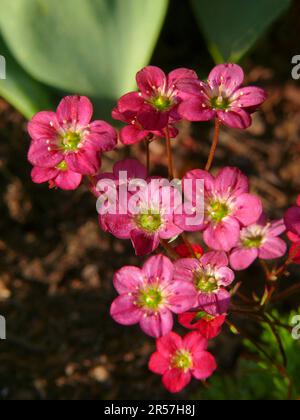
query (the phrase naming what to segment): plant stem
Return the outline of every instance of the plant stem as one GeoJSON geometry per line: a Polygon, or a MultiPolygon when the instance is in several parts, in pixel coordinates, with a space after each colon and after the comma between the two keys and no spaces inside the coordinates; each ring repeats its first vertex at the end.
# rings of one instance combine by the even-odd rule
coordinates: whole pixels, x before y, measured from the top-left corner
{"type": "Polygon", "coordinates": [[[221,123],[219,119],[217,117],[215,120],[215,129],[213,141],[209,155],[207,163],[205,169],[206,171],[210,171],[212,166],[218,143],[220,131],[221,123]]]}
{"type": "Polygon", "coordinates": [[[146,158],[147,172],[149,176],[150,173],[150,147],[151,141],[147,139],[145,140],[146,152],[146,158]]]}
{"type": "Polygon", "coordinates": [[[172,147],[170,133],[168,126],[165,130],[165,135],[167,146],[168,165],[169,179],[172,180],[174,179],[174,167],[173,160],[172,147]]]}
{"type": "Polygon", "coordinates": [[[198,259],[198,258],[185,232],[181,234],[181,236],[184,243],[187,247],[190,253],[191,257],[193,257],[197,259],[198,259]]]}
{"type": "Polygon", "coordinates": [[[166,240],[160,239],[160,243],[161,245],[169,255],[170,257],[176,261],[180,258],[174,249],[166,240]]]}

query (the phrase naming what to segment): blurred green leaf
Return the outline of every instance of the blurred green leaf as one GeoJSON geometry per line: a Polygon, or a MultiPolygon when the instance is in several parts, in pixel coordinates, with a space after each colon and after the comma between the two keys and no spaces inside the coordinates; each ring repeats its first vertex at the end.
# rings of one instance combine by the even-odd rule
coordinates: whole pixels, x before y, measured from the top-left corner
{"type": "Polygon", "coordinates": [[[51,109],[51,101],[44,86],[40,85],[38,82],[31,78],[13,58],[0,37],[0,53],[6,60],[6,80],[0,80],[0,95],[9,102],[26,117],[29,119],[37,112],[42,109],[51,109]]]}
{"type": "Polygon", "coordinates": [[[162,27],[167,9],[168,0],[8,0],[0,0],[1,11],[0,24],[4,39],[15,56],[29,74],[40,81],[60,89],[74,93],[90,95],[103,100],[114,100],[122,94],[135,87],[134,74],[149,62],[162,27]]]}
{"type": "Polygon", "coordinates": [[[191,0],[195,15],[206,36],[210,51],[216,63],[229,62],[238,62],[264,33],[271,23],[272,23],[291,5],[291,0],[253,0],[249,1],[233,0],[191,0]]]}

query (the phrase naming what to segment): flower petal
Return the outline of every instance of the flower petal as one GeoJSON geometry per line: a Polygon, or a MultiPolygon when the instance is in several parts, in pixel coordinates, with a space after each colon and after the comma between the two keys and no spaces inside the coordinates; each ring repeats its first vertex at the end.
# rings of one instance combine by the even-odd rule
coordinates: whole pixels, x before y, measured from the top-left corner
{"type": "Polygon", "coordinates": [[[125,145],[131,145],[136,144],[146,139],[149,135],[149,131],[140,129],[135,125],[130,125],[125,127],[120,130],[120,138],[121,142],[125,145]]]}
{"type": "Polygon", "coordinates": [[[57,151],[51,149],[51,147],[47,144],[45,140],[37,140],[32,142],[28,154],[28,159],[31,164],[35,166],[47,168],[55,168],[58,164],[62,162],[64,158],[63,154],[57,151]]]}
{"type": "Polygon", "coordinates": [[[187,334],[183,340],[183,343],[184,349],[188,350],[195,356],[208,348],[208,342],[200,333],[196,332],[192,332],[188,334],[187,334]]]}
{"type": "Polygon", "coordinates": [[[173,318],[172,314],[169,310],[165,310],[156,315],[157,314],[146,314],[141,318],[140,322],[140,326],[143,331],[149,336],[154,338],[158,338],[164,336],[168,334],[172,331],[173,327],[173,318]]]}
{"type": "Polygon", "coordinates": [[[213,267],[223,267],[228,266],[229,262],[227,256],[225,252],[208,252],[203,255],[200,261],[204,265],[210,265],[213,267]]]}
{"type": "Polygon", "coordinates": [[[158,235],[151,235],[147,234],[141,230],[139,229],[133,229],[131,232],[130,237],[135,250],[137,256],[145,256],[150,254],[158,248],[159,244],[159,239],[158,235]]]}
{"type": "Polygon", "coordinates": [[[177,334],[173,332],[169,333],[169,334],[162,337],[157,340],[157,349],[160,354],[164,357],[170,359],[171,356],[178,350],[182,348],[182,338],[177,334]]]}
{"type": "Polygon", "coordinates": [[[256,248],[246,248],[238,247],[240,248],[235,248],[232,252],[230,256],[230,264],[233,269],[237,271],[241,271],[247,269],[258,257],[258,249],[256,248]]]}
{"type": "Polygon", "coordinates": [[[137,118],[138,121],[145,130],[154,131],[158,131],[162,130],[168,126],[169,120],[169,112],[162,112],[157,110],[153,107],[151,105],[145,104],[138,113],[137,118]]]}
{"type": "Polygon", "coordinates": [[[164,374],[163,379],[163,383],[165,387],[169,392],[174,393],[178,393],[182,391],[190,382],[192,378],[192,376],[190,372],[186,372],[186,374],[183,370],[177,369],[172,369],[170,370],[164,374]]]}
{"type": "Polygon", "coordinates": [[[249,87],[242,88],[238,90],[237,90],[231,99],[233,100],[232,106],[246,108],[253,107],[255,108],[259,106],[266,100],[268,96],[266,92],[262,89],[257,87],[253,87],[251,86],[249,87]]]}
{"type": "Polygon", "coordinates": [[[268,235],[275,237],[276,237],[286,232],[286,227],[283,219],[279,219],[281,220],[278,220],[271,222],[270,226],[268,229],[268,235]]]}
{"type": "Polygon", "coordinates": [[[225,289],[221,288],[217,294],[213,293],[209,294],[199,294],[199,307],[203,310],[209,314],[213,316],[221,315],[227,313],[230,304],[231,296],[229,292],[225,289]]]}
{"type": "Polygon", "coordinates": [[[236,199],[235,204],[235,209],[233,215],[236,218],[245,226],[248,226],[256,223],[259,219],[263,211],[263,206],[261,200],[257,197],[253,195],[249,194],[242,194],[236,199]]]}
{"type": "Polygon", "coordinates": [[[63,98],[59,105],[57,109],[57,116],[58,120],[61,125],[70,124],[75,124],[77,128],[82,128],[87,126],[90,122],[93,115],[93,106],[91,102],[87,97],[83,96],[68,96],[63,98]]]}
{"type": "Polygon", "coordinates": [[[30,137],[34,140],[38,140],[42,139],[47,140],[55,140],[57,137],[57,130],[59,129],[59,125],[57,119],[56,114],[53,112],[44,111],[46,112],[40,112],[35,115],[28,124],[28,130],[30,137]]]}
{"type": "Polygon", "coordinates": [[[169,359],[162,356],[160,352],[156,352],[151,356],[148,366],[150,371],[156,374],[162,375],[166,373],[168,371],[169,367],[169,359]]]}
{"type": "Polygon", "coordinates": [[[115,129],[109,124],[104,121],[96,121],[90,124],[90,128],[91,132],[87,137],[87,141],[93,143],[97,151],[106,152],[112,151],[117,145],[117,134],[115,129]]]}
{"type": "Polygon", "coordinates": [[[114,320],[116,322],[122,325],[127,326],[134,325],[140,322],[140,320],[143,315],[142,311],[134,305],[134,297],[126,295],[119,296],[112,304],[110,311],[111,316],[114,320]]]}
{"type": "Polygon", "coordinates": [[[106,218],[106,225],[110,233],[114,235],[116,238],[121,239],[130,239],[131,235],[131,232],[133,228],[132,218],[131,216],[127,214],[121,215],[107,214],[105,220],[106,218]]]}
{"type": "Polygon", "coordinates": [[[284,256],[286,254],[287,250],[287,244],[281,239],[277,237],[268,237],[266,241],[264,242],[259,251],[259,256],[261,259],[270,260],[280,258],[284,256]]]}
{"type": "Polygon", "coordinates": [[[49,168],[45,168],[35,167],[32,169],[31,176],[32,180],[34,183],[41,184],[50,180],[56,177],[58,173],[58,171],[57,169],[49,168]]]}
{"type": "Polygon", "coordinates": [[[240,129],[244,130],[250,127],[252,123],[252,119],[249,113],[244,110],[240,108],[232,108],[228,111],[218,111],[217,113],[218,117],[223,124],[230,128],[240,129]]]}
{"type": "Polygon", "coordinates": [[[196,356],[194,360],[194,369],[192,373],[195,378],[202,381],[207,379],[212,376],[215,371],[217,368],[217,364],[215,359],[210,353],[206,352],[202,352],[196,356]]]}
{"type": "Polygon", "coordinates": [[[147,278],[151,279],[159,278],[160,281],[169,283],[173,280],[174,270],[174,266],[170,259],[161,254],[160,255],[154,256],[148,259],[144,265],[142,270],[144,274],[147,278]]]}
{"type": "Polygon", "coordinates": [[[179,260],[174,263],[174,281],[186,281],[193,282],[194,276],[195,271],[199,270],[201,266],[200,261],[194,258],[185,258],[179,260]]]}
{"type": "Polygon", "coordinates": [[[220,170],[216,178],[214,187],[218,194],[226,196],[229,192],[231,196],[238,196],[245,193],[249,193],[249,183],[248,178],[237,168],[231,167],[227,167],[221,170],[220,170]]]}
{"type": "Polygon", "coordinates": [[[73,171],[79,173],[83,175],[95,175],[98,171],[100,169],[101,163],[100,157],[95,151],[87,149],[83,149],[73,153],[68,153],[65,158],[69,168],[73,171]]]}
{"type": "Polygon", "coordinates": [[[168,299],[168,303],[172,312],[178,314],[185,312],[195,307],[197,303],[197,293],[193,284],[189,282],[180,280],[178,281],[174,280],[171,284],[167,289],[170,293],[170,297],[168,299]]]}
{"type": "Polygon", "coordinates": [[[196,72],[190,69],[184,68],[179,68],[169,73],[168,78],[168,86],[171,87],[171,85],[175,84],[176,85],[180,80],[185,79],[191,79],[198,80],[198,77],[196,72]]]}
{"type": "Polygon", "coordinates": [[[113,282],[114,282],[114,286],[117,291],[120,295],[127,294],[134,292],[142,285],[144,280],[144,276],[142,272],[138,267],[130,266],[126,266],[121,269],[115,274],[113,282]]]}
{"type": "Polygon", "coordinates": [[[148,66],[141,70],[137,75],[136,79],[139,89],[143,94],[145,98],[149,98],[157,94],[157,90],[162,88],[163,90],[166,86],[167,82],[167,78],[164,72],[160,68],[153,66],[148,66]]]}
{"type": "Polygon", "coordinates": [[[238,222],[234,217],[228,217],[221,222],[215,225],[211,222],[205,231],[203,236],[205,242],[208,247],[217,251],[223,251],[228,252],[237,245],[240,237],[240,226],[238,222]]]}
{"type": "Polygon", "coordinates": [[[69,170],[67,171],[59,171],[59,173],[55,179],[55,185],[63,190],[64,190],[68,191],[77,189],[81,183],[82,179],[82,175],[69,170]]]}
{"type": "Polygon", "coordinates": [[[147,168],[136,159],[132,159],[128,158],[118,162],[114,165],[114,169],[113,171],[116,178],[119,178],[119,173],[122,172],[127,172],[127,176],[128,180],[137,179],[141,179],[145,180],[147,177],[147,168]]]}
{"type": "Polygon", "coordinates": [[[226,96],[231,96],[236,89],[238,89],[244,80],[244,74],[243,69],[239,66],[235,64],[222,64],[215,67],[211,72],[208,78],[208,82],[211,88],[214,89],[222,87],[222,91],[226,93],[226,96]]]}
{"type": "Polygon", "coordinates": [[[180,104],[178,108],[178,112],[182,118],[192,122],[205,121],[209,121],[213,119],[216,115],[216,113],[213,109],[209,108],[206,104],[206,100],[202,95],[196,98],[192,98],[185,100],[180,104]]]}
{"type": "Polygon", "coordinates": [[[285,215],[285,222],[287,229],[288,230],[295,234],[300,235],[300,207],[298,207],[294,206],[287,211],[285,215]]]}

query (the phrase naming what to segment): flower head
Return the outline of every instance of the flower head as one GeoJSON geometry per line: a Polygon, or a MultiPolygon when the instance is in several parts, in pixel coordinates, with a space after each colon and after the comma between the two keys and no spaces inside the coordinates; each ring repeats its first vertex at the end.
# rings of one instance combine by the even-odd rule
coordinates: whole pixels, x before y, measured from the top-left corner
{"type": "Polygon", "coordinates": [[[279,236],[284,233],[286,229],[283,220],[280,220],[269,223],[263,215],[258,222],[242,229],[240,233],[240,240],[238,246],[231,252],[230,259],[231,267],[235,270],[245,270],[258,258],[265,260],[270,260],[280,258],[284,256],[287,250],[287,245],[279,236]]]}
{"type": "Polygon", "coordinates": [[[41,112],[35,115],[28,125],[28,130],[32,140],[28,155],[28,159],[35,168],[33,172],[33,182],[51,181],[51,186],[55,185],[65,189],[75,189],[81,181],[83,175],[92,175],[96,174],[100,167],[100,153],[113,150],[117,143],[117,135],[114,129],[110,125],[103,121],[96,121],[91,123],[93,108],[89,99],[85,97],[75,96],[70,96],[64,98],[60,103],[56,112],[41,112]]]}
{"type": "MultiPolygon", "coordinates": [[[[204,200],[204,209],[205,213],[204,222],[200,224],[191,225],[187,223],[187,219],[191,216],[185,214],[176,216],[175,223],[184,230],[191,231],[204,231],[204,242],[213,250],[228,252],[237,245],[240,237],[240,232],[241,228],[256,223],[262,213],[262,204],[260,199],[253,195],[249,194],[249,183],[247,177],[237,168],[226,167],[219,172],[216,177],[205,171],[197,170],[187,173],[185,180],[191,180],[192,184],[192,188],[185,189],[185,194],[192,206],[204,200]],[[197,191],[197,180],[204,180],[204,189],[197,191]]],[[[197,213],[197,207],[193,210],[197,213]]]]}
{"type": "Polygon", "coordinates": [[[168,391],[172,393],[177,393],[182,391],[190,382],[193,377],[198,380],[206,380],[211,376],[217,368],[215,358],[207,351],[208,343],[198,332],[191,332],[182,339],[178,334],[171,333],[157,340],[157,352],[152,355],[149,364],[149,369],[154,373],[162,376],[163,384],[168,391]]]}
{"type": "Polygon", "coordinates": [[[179,323],[184,327],[191,330],[197,330],[205,339],[209,340],[217,337],[221,332],[226,319],[226,315],[213,316],[208,314],[204,312],[188,312],[179,315],[178,318],[179,323]]]}
{"type": "Polygon", "coordinates": [[[172,313],[178,314],[190,309],[194,304],[194,298],[193,287],[182,279],[178,281],[173,279],[174,269],[172,262],[166,257],[159,255],[150,258],[145,264],[142,269],[135,267],[124,267],[114,276],[114,286],[120,295],[113,303],[111,307],[111,316],[117,322],[123,325],[134,325],[139,323],[142,330],[148,335],[156,338],[167,334],[173,329],[173,318],[172,313]]]}
{"type": "Polygon", "coordinates": [[[288,231],[288,237],[293,244],[292,245],[289,252],[289,255],[292,261],[297,264],[300,264],[300,195],[299,195],[296,203],[297,205],[289,209],[286,213],[284,219],[286,227],[288,231]]]}
{"type": "Polygon", "coordinates": [[[193,309],[203,311],[210,315],[215,316],[225,314],[228,309],[230,301],[230,295],[226,288],[231,285],[234,280],[234,273],[228,266],[229,263],[226,254],[222,252],[211,252],[204,255],[200,260],[196,259],[182,259],[175,262],[174,267],[175,267],[174,280],[182,279],[193,285],[196,304],[193,309]]]}
{"type": "Polygon", "coordinates": [[[132,92],[123,96],[119,101],[117,106],[113,112],[113,117],[130,125],[121,130],[120,137],[124,144],[130,144],[136,143],[146,138],[150,135],[164,136],[163,130],[171,125],[170,130],[171,137],[175,137],[178,131],[172,128],[172,124],[181,119],[177,111],[178,107],[183,98],[187,97],[188,94],[181,92],[178,86],[179,81],[183,79],[188,80],[198,78],[194,71],[186,69],[178,69],[172,72],[167,76],[160,68],[153,66],[148,66],[138,73],[136,78],[139,92],[132,92]]]}
{"type": "Polygon", "coordinates": [[[199,245],[195,244],[191,244],[191,247],[193,251],[193,254],[192,254],[190,249],[189,248],[186,244],[180,244],[175,248],[175,252],[182,258],[187,258],[197,256],[199,259],[203,254],[204,252],[202,247],[199,245]]]}
{"type": "Polygon", "coordinates": [[[182,81],[178,84],[180,88],[193,96],[184,101],[179,108],[179,112],[182,117],[191,121],[207,121],[217,117],[221,122],[227,126],[234,128],[245,129],[249,127],[252,121],[251,115],[267,98],[267,94],[263,89],[256,87],[247,87],[241,88],[244,78],[244,73],[241,67],[235,64],[223,64],[215,67],[210,74],[207,82],[202,82],[194,80],[182,81]]]}

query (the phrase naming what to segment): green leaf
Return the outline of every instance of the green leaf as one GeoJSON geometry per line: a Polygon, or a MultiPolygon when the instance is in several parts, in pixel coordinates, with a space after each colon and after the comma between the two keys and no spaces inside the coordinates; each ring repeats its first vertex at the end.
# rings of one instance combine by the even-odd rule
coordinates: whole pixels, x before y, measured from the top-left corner
{"type": "Polygon", "coordinates": [[[12,52],[28,73],[38,80],[51,86],[75,93],[90,95],[96,98],[111,100],[116,98],[135,87],[135,73],[149,62],[162,27],[169,0],[0,0],[1,11],[0,24],[3,35],[12,52]]]}
{"type": "Polygon", "coordinates": [[[51,109],[51,102],[45,88],[29,76],[13,58],[0,38],[0,55],[4,57],[6,62],[6,80],[0,80],[0,95],[9,102],[27,118],[29,119],[37,112],[42,109],[51,109]]]}
{"type": "Polygon", "coordinates": [[[206,36],[210,51],[216,63],[229,62],[238,62],[264,33],[271,23],[272,23],[291,5],[291,0],[253,0],[249,1],[233,0],[191,0],[195,15],[206,36]]]}

